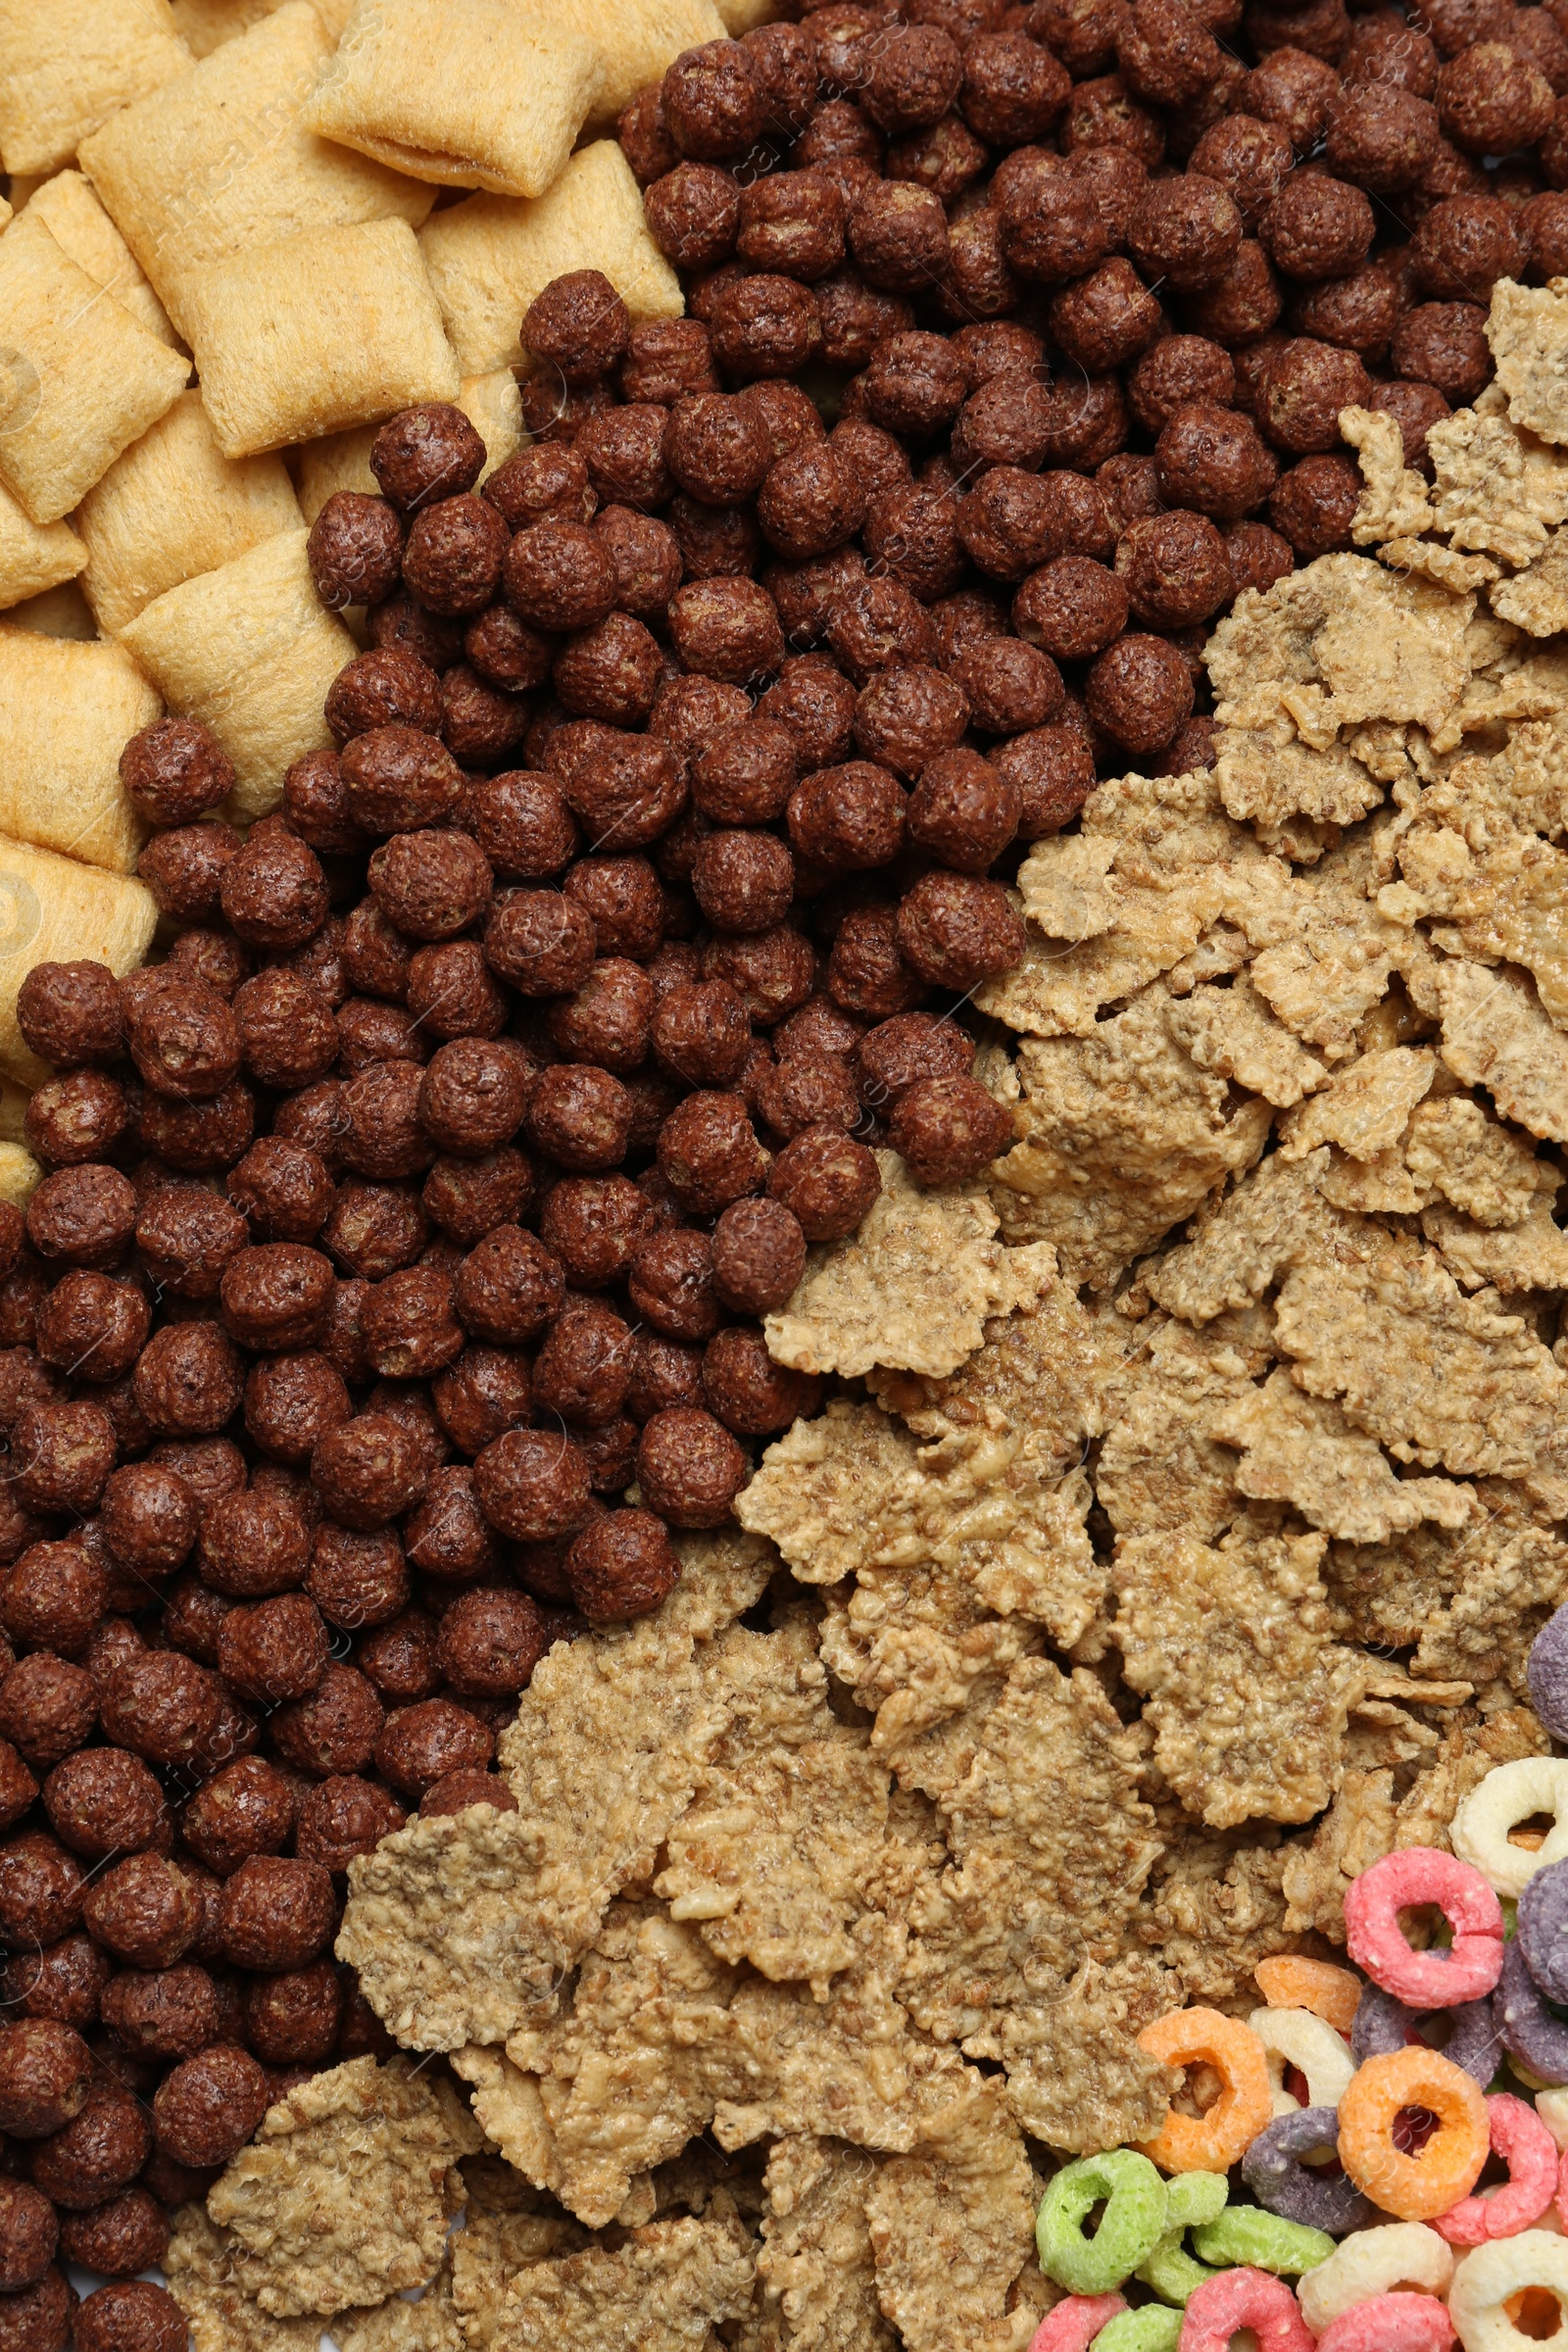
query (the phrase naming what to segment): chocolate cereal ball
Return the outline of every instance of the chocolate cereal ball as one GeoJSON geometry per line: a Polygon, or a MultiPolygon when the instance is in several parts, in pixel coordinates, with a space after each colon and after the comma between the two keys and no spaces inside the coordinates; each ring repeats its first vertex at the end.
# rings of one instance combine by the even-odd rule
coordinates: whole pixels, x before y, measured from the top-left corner
{"type": "Polygon", "coordinates": [[[121,780],[137,815],[156,827],[180,826],[203,816],[225,799],[234,782],[234,767],[211,732],[198,721],[167,716],[129,738],[118,761],[121,780]]]}
{"type": "Polygon", "coordinates": [[[1125,588],[1132,616],[1147,627],[1159,630],[1181,628],[1207,619],[1231,601],[1232,580],[1225,543],[1214,523],[1206,516],[1178,510],[1133,524],[1117,544],[1115,569],[1125,588]]]}
{"type": "Polygon", "coordinates": [[[488,1522],[502,1535],[520,1542],[538,1542],[574,1532],[588,1515],[589,1490],[587,1463],[578,1446],[559,1432],[513,1428],[484,1448],[474,1460],[474,1480],[481,1507],[488,1522]]]}
{"type": "Polygon", "coordinates": [[[65,1844],[89,1862],[98,1863],[117,1851],[132,1853],[155,1842],[166,1823],[167,1809],[161,1786],[141,1758],[115,1747],[81,1749],[55,1766],[43,1784],[43,1802],[52,1827],[65,1844]]]}
{"type": "Polygon", "coordinates": [[[224,2165],[253,2134],[272,2098],[263,2068],[249,2052],[234,2044],[217,2043],[173,2068],[159,2086],[152,2103],[153,2128],[159,2151],[178,2164],[202,2168],[224,2165]]]}
{"type": "Polygon", "coordinates": [[[598,1516],[574,1541],[566,1557],[566,1575],[574,1602],[592,1622],[620,1622],[650,1612],[661,1604],[679,1580],[680,1564],[663,1520],[645,1510],[614,1510],[598,1516]]]}
{"type": "Polygon", "coordinates": [[[307,557],[318,595],[328,610],[339,611],[354,605],[379,605],[392,595],[400,580],[403,535],[397,513],[388,501],[359,492],[339,491],[328,498],[313,522],[307,544],[307,557]]]}
{"type": "Polygon", "coordinates": [[[461,1595],[442,1618],[438,1642],[439,1662],[448,1687],[459,1695],[510,1699],[526,1686],[549,1642],[536,1603],[526,1594],[509,1587],[479,1587],[461,1595]]]}
{"type": "Polygon", "coordinates": [[[773,1435],[796,1420],[816,1414],[822,1402],[822,1381],[773,1362],[760,1331],[731,1325],[714,1336],[705,1351],[702,1370],[703,1398],[708,1409],[733,1433],[744,1438],[773,1435]]]}
{"type": "Polygon", "coordinates": [[[105,2285],[88,2295],[74,2315],[72,2331],[77,2352],[183,2352],[188,2333],[186,2316],[167,2289],[140,2278],[122,2278],[105,2285]]]}
{"type": "MultiPolygon", "coordinates": [[[[97,1716],[97,1691],[92,1676],[84,1670],[44,1651],[20,1660],[0,1680],[0,1735],[14,1746],[29,1767],[45,1770],[80,1744],[91,1732],[97,1716]]],[[[19,1793],[23,1783],[13,1775],[11,1789],[19,1793]]]]}
{"type": "Polygon", "coordinates": [[[1282,474],[1269,501],[1270,522],[1289,542],[1297,558],[1305,564],[1324,554],[1350,547],[1351,527],[1364,487],[1355,462],[1337,453],[1304,458],[1282,474]]]}
{"type": "Polygon", "coordinates": [[[1297,173],[1287,180],[1260,221],[1259,238],[1270,259],[1286,276],[1309,281],[1345,275],[1364,260],[1373,240],[1375,224],[1371,203],[1361,189],[1322,173],[1297,173]]]}
{"type": "Polygon", "coordinates": [[[417,1804],[423,1789],[455,1771],[483,1771],[494,1751],[494,1734],[485,1722],[448,1699],[424,1700],[393,1712],[377,1740],[375,1753],[376,1768],[396,1788],[417,1804]]]}
{"type": "Polygon", "coordinates": [[[581,386],[609,373],[626,353],[631,332],[627,309],[607,277],[600,270],[588,269],[555,277],[526,309],[520,340],[536,359],[556,368],[569,386],[581,386]]]}
{"type": "Polygon", "coordinates": [[[1556,103],[1551,85],[1537,69],[1502,40],[1483,40],[1444,63],[1438,77],[1437,105],[1442,129],[1463,153],[1478,156],[1510,154],[1543,139],[1551,123],[1556,103]]]}
{"type": "Polygon", "coordinates": [[[37,2282],[0,2298],[0,2344],[6,2352],[60,2352],[71,2340],[72,2316],[75,2307],[75,2294],[57,2269],[47,2268],[37,2282]]]}
{"type": "Polygon", "coordinates": [[[711,1241],[711,1281],[722,1303],[739,1313],[761,1314],[783,1305],[792,1295],[805,1269],[806,1238],[799,1218],[782,1200],[746,1199],[731,1203],[717,1219],[711,1241]]]}
{"type": "Polygon", "coordinates": [[[330,1875],[318,1864],[275,1856],[256,1856],[246,1860],[224,1884],[219,1917],[226,1954],[235,1965],[267,1972],[299,1969],[315,1958],[331,1936],[336,1912],[330,1875]]]}
{"type": "Polygon", "coordinates": [[[1094,722],[1130,752],[1145,754],[1163,749],[1191,713],[1194,697],[1193,677],[1181,656],[1161,638],[1135,633],[1121,639],[1095,662],[1087,681],[1086,700],[1094,722]]]}
{"type": "Polygon", "coordinates": [[[200,1891],[189,1872],[154,1852],[135,1855],[96,1877],[85,1898],[83,1917],[94,1937],[119,1959],[138,1969],[168,1968],[182,1957],[201,1933],[204,1913],[200,1891]]]}
{"type": "Polygon", "coordinates": [[[1272,354],[1259,378],[1256,402],[1258,424],[1274,447],[1297,456],[1326,452],[1339,440],[1339,413],[1345,406],[1363,405],[1371,387],[1364,366],[1355,354],[1305,338],[1295,338],[1284,343],[1272,354]]]}
{"type": "Polygon", "coordinates": [[[11,2136],[33,2141],[59,2132],[82,2111],[88,2096],[92,2073],[91,2055],[79,2035],[66,2025],[35,2016],[0,2026],[0,2127],[11,2136]]]}
{"type": "Polygon", "coordinates": [[[88,2210],[129,2184],[139,2174],[151,2150],[152,2136],[141,2102],[102,2074],[89,2082],[84,2099],[67,2124],[33,2145],[30,2161],[34,2181],[57,2206],[73,2210],[88,2210]]]}
{"type": "Polygon", "coordinates": [[[0,2291],[8,2295],[36,2284],[44,2278],[53,2260],[59,2232],[58,2217],[48,2199],[37,2189],[20,2180],[0,2179],[0,2291]]]}
{"type": "Polygon", "coordinates": [[[386,497],[399,512],[410,513],[470,489],[485,466],[487,454],[482,438],[461,410],[450,404],[432,403],[402,410],[376,433],[369,455],[370,468],[386,497]]]}
{"type": "Polygon", "coordinates": [[[123,2190],[95,2208],[62,2217],[60,2229],[61,2251],[68,2262],[111,2278],[125,2278],[162,2264],[171,2236],[169,2217],[147,2188],[137,2185],[123,2190]]]}
{"type": "MultiPolygon", "coordinates": [[[[339,1874],[356,1856],[372,1851],[381,1838],[403,1826],[406,1817],[402,1806],[379,1785],[355,1775],[330,1774],[302,1798],[296,1837],[297,1856],[339,1874]]],[[[260,1981],[254,1991],[260,2002],[272,1987],[287,1988],[294,1981],[295,1971],[260,1981]]],[[[246,2028],[254,2044],[257,2026],[248,2019],[246,2028]]],[[[340,2011],[333,2009],[334,2034],[340,2011]]],[[[326,1963],[315,1963],[313,1969],[324,1968],[326,1963]]],[[[377,1710],[376,1732],[381,1727],[377,1710]]]]}
{"type": "Polygon", "coordinates": [[[636,1476],[646,1503],[668,1525],[691,1529],[719,1526],[728,1518],[733,1497],[748,1477],[749,1465],[738,1443],[711,1414],[696,1407],[675,1407],[655,1414],[644,1426],[637,1449],[636,1476]]]}
{"type": "Polygon", "coordinates": [[[1461,406],[1473,399],[1491,373],[1491,358],[1486,336],[1487,314],[1481,307],[1467,302],[1422,303],[1406,313],[1396,327],[1391,346],[1391,357],[1396,375],[1437,391],[1451,406],[1461,406]]]}
{"type": "Polygon", "coordinates": [[[856,1229],[880,1192],[880,1175],[875,1158],[865,1146],[831,1128],[817,1127],[803,1130],[780,1151],[768,1173],[768,1193],[794,1215],[808,1241],[835,1240],[856,1229]]]}

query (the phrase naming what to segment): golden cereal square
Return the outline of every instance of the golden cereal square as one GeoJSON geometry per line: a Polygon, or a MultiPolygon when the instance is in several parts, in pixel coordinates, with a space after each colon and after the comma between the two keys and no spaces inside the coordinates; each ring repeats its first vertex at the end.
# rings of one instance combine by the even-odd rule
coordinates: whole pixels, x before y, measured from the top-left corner
{"type": "Polygon", "coordinates": [[[541,38],[564,27],[586,37],[599,55],[604,78],[590,117],[596,127],[610,127],[633,95],[648,83],[660,79],[670,63],[685,50],[727,36],[724,16],[711,0],[521,0],[541,38]]]}
{"type": "Polygon", "coordinates": [[[0,336],[9,348],[0,359],[0,478],[35,523],[47,524],[68,514],[122,451],[173,404],[188,379],[190,363],[143,327],[67,254],[41,220],[29,222],[24,215],[0,238],[0,336]]]}
{"type": "Polygon", "coordinates": [[[120,781],[117,762],[128,737],[161,715],[160,697],[122,648],[108,643],[86,644],[0,626],[0,833],[119,873],[131,873],[145,833],[120,781]]]}
{"type": "Polygon", "coordinates": [[[563,24],[539,30],[519,0],[359,0],[337,54],[325,69],[303,118],[309,128],[420,179],[524,197],[541,195],[560,174],[602,83],[598,53],[585,35],[563,24]]]}
{"type": "Polygon", "coordinates": [[[122,642],[159,687],[172,710],[209,725],[235,766],[236,785],[224,812],[247,822],[278,805],[285,768],[304,752],[330,746],[322,710],[327,689],[357,649],[346,628],[318,603],[307,561],[304,527],[268,537],[242,557],[165,592],[124,628],[122,642]]]}
{"type": "Polygon", "coordinates": [[[70,258],[150,332],[172,346],[177,340],[163,306],[85,176],[75,170],[59,172],[39,186],[26,205],[26,219],[44,223],[70,258]]]}
{"type": "Polygon", "coordinates": [[[181,283],[179,302],[190,335],[204,401],[219,448],[230,459],[251,455],[377,419],[415,402],[455,400],[462,380],[414,233],[404,220],[386,220],[316,231],[256,249],[191,272],[181,283]]]}
{"type": "Polygon", "coordinates": [[[45,173],[70,160],[81,141],[118,111],[190,70],[191,58],[179,34],[168,0],[0,0],[0,164],[11,172],[45,173]]]}
{"type": "MultiPolygon", "coordinates": [[[[277,9],[282,0],[171,0],[175,23],[193,57],[199,60],[246,32],[277,9]]],[[[354,0],[313,0],[318,16],[333,41],[340,37],[354,7],[354,0]]]]}
{"type": "Polygon", "coordinates": [[[88,557],[82,586],[105,633],[115,636],[154,599],[172,587],[232,561],[269,536],[299,530],[300,511],[283,461],[271,455],[230,461],[219,452],[199,390],[191,389],[121,458],[84,500],[75,517],[88,557]]]}
{"type": "Polygon", "coordinates": [[[68,523],[60,519],[42,527],[34,524],[12,496],[0,488],[0,608],[12,608],[76,577],[86,562],[86,551],[68,523]]]}
{"type": "Polygon", "coordinates": [[[310,0],[292,0],[206,58],[178,83],[127,108],[81,147],[81,166],[182,333],[188,333],[171,290],[180,273],[257,246],[317,229],[389,218],[419,223],[430,208],[434,191],[305,129],[302,110],[334,45],[310,0]]]}
{"type": "MultiPolygon", "coordinates": [[[[140,882],[15,839],[0,837],[0,1073],[31,1089],[51,1074],[48,1066],[24,1045],[16,1016],[16,999],[26,973],[41,961],[101,960],[121,977],[144,961],[157,922],[157,909],[150,891],[140,882]]],[[[13,1162],[9,1173],[24,1182],[26,1173],[13,1162]]]]}
{"type": "Polygon", "coordinates": [[[519,339],[521,318],[534,297],[557,275],[586,268],[599,269],[612,281],[635,320],[682,316],[685,306],[678,279],[647,230],[640,189],[616,141],[599,140],[577,150],[549,193],[528,203],[482,193],[433,216],[420,234],[420,246],[459,364],[466,374],[525,365],[519,339]]]}
{"type": "Polygon", "coordinates": [[[75,578],[33,596],[2,612],[0,619],[6,627],[87,643],[96,642],[99,636],[96,620],[75,578]]]}
{"type": "MultiPolygon", "coordinates": [[[[368,426],[304,444],[296,453],[299,507],[307,522],[313,524],[329,498],[341,490],[379,496],[379,485],[368,464],[377,426],[368,426]]],[[[501,368],[484,375],[463,377],[457,402],[485,442],[487,457],[480,483],[522,445],[521,403],[517,382],[509,368],[501,368]]]]}

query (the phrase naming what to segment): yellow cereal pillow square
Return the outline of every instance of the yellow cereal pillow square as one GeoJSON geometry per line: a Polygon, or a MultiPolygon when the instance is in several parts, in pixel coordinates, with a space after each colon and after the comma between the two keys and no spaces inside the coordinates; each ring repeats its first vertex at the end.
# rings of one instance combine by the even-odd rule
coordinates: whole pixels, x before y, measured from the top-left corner
{"type": "Polygon", "coordinates": [[[40,184],[25,206],[25,219],[43,223],[71,259],[149,331],[172,346],[177,340],[161,302],[83,173],[65,170],[40,184]]]}
{"type": "Polygon", "coordinates": [[[147,679],[120,647],[106,643],[86,644],[0,626],[0,832],[122,874],[132,872],[145,832],[119,779],[118,760],[128,737],[160,716],[162,705],[147,679]]]}
{"type": "Polygon", "coordinates": [[[248,821],[278,806],[285,769],[302,753],[331,745],[322,708],[330,684],[359,649],[343,625],[320,606],[307,562],[307,531],[302,527],[266,539],[244,556],[170,590],[147,607],[124,630],[122,641],[160,688],[171,710],[209,726],[235,766],[236,786],[223,809],[238,821],[248,821]]]}
{"type": "MultiPolygon", "coordinates": [[[[171,0],[175,23],[194,58],[202,59],[226,42],[235,39],[277,9],[281,0],[171,0]]],[[[339,38],[352,12],[353,0],[313,0],[318,14],[333,41],[339,38]]]]}
{"type": "Polygon", "coordinates": [[[177,83],[124,110],[80,148],[80,165],[181,332],[190,338],[171,289],[182,271],[304,231],[390,217],[419,223],[433,203],[433,190],[306,130],[302,111],[334,45],[310,0],[287,0],[287,4],[213,53],[177,83]]]}
{"type": "MultiPolygon", "coordinates": [[[[156,925],[158,912],[150,891],[139,881],[12,839],[0,837],[0,1073],[27,1087],[35,1087],[51,1074],[48,1066],[24,1045],[16,1014],[17,998],[26,973],[40,961],[98,960],[122,977],[144,961],[156,925]]],[[[27,1171],[10,1156],[12,1145],[0,1172],[6,1181],[25,1180],[27,1171]]],[[[0,666],[10,647],[0,642],[0,666]]]]}
{"type": "Polygon", "coordinates": [[[557,275],[583,269],[598,269],[612,281],[634,320],[680,317],[685,307],[678,279],[647,229],[640,189],[616,141],[602,139],[577,150],[548,194],[528,202],[481,194],[434,215],[420,233],[419,243],[459,364],[466,374],[526,365],[519,339],[521,318],[534,297],[557,275]]]}
{"type": "Polygon", "coordinates": [[[566,27],[586,38],[598,53],[604,78],[590,118],[596,126],[612,126],[618,114],[641,87],[660,78],[676,57],[691,48],[727,37],[724,16],[713,0],[523,0],[538,38],[548,38],[566,27]]]}
{"type": "MultiPolygon", "coordinates": [[[[369,426],[306,443],[297,453],[299,506],[307,523],[313,523],[329,498],[341,490],[379,496],[380,486],[369,466],[369,455],[378,427],[369,426]]],[[[521,392],[511,369],[502,368],[485,375],[463,378],[457,402],[485,442],[487,457],[480,483],[522,445],[521,392]]]]}
{"type": "Polygon", "coordinates": [[[173,404],[189,377],[189,362],[139,324],[63,250],[46,226],[23,216],[0,238],[0,333],[10,348],[0,360],[0,478],[35,523],[45,525],[68,514],[121,453],[173,404]]]}
{"type": "Polygon", "coordinates": [[[218,449],[199,391],[192,389],[121,458],[83,502],[75,518],[88,558],[82,586],[106,635],[118,635],[155,597],[192,577],[218,568],[275,533],[298,531],[302,515],[282,459],[270,455],[229,461],[218,449]]]}
{"type": "Polygon", "coordinates": [[[192,60],[176,28],[169,0],[0,0],[0,164],[9,172],[47,173],[70,160],[81,140],[119,110],[189,70],[192,60]]]}
{"type": "Polygon", "coordinates": [[[69,525],[61,519],[42,527],[34,524],[12,496],[0,488],[0,608],[11,608],[77,576],[86,562],[86,551],[69,525]]]}
{"type": "Polygon", "coordinates": [[[602,81],[597,52],[583,35],[564,26],[538,33],[520,0],[359,0],[337,54],[324,71],[303,118],[309,128],[421,179],[525,197],[538,196],[554,182],[569,154],[602,81]]]}

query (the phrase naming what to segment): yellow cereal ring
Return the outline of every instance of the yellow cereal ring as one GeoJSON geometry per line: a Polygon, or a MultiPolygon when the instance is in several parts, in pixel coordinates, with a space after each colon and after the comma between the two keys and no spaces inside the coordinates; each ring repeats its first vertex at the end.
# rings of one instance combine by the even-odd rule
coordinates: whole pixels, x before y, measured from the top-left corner
{"type": "Polygon", "coordinates": [[[1139,2046],[1161,2063],[1178,2069],[1200,2061],[1212,2067],[1222,2079],[1221,2094],[1203,2116],[1195,2119],[1172,2110],[1156,2138],[1145,2144],[1142,2152],[1167,2173],[1226,2173],[1271,2120],[1272,2104],[1267,2058],[1258,2037],[1245,2025],[1205,2006],[1168,2013],[1138,2035],[1139,2046]]]}
{"type": "Polygon", "coordinates": [[[1259,1961],[1252,1974],[1269,2008],[1306,2008],[1343,2034],[1348,2034],[1365,1984],[1350,1971],[1326,1962],[1302,1956],[1283,1955],[1259,1961]]]}
{"type": "Polygon", "coordinates": [[[1340,2102],[1338,2150],[1343,2166],[1358,2187],[1382,2209],[1403,2221],[1428,2221],[1446,2212],[1473,2189],[1489,2155],[1490,2138],[1488,2109],[1482,2087],[1455,2065],[1422,2044],[1363,2060],[1340,2102]],[[1418,2154],[1401,2153],[1393,2137],[1396,2119],[1405,2108],[1424,2108],[1439,2117],[1439,2128],[1418,2154]]]}

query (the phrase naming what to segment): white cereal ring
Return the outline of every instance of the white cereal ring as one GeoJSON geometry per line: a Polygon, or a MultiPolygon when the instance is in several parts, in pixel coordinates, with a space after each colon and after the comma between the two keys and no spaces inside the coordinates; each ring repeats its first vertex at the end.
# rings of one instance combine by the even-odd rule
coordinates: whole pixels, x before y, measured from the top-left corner
{"type": "Polygon", "coordinates": [[[1532,2286],[1556,2297],[1560,2307],[1568,2306],[1568,2239],[1537,2228],[1476,2248],[1456,2269],[1449,2294],[1449,2312],[1466,2352],[1529,2352],[1540,2337],[1525,2333],[1508,2315],[1505,2304],[1532,2286]]]}
{"type": "Polygon", "coordinates": [[[1316,2107],[1337,2107],[1355,2071],[1355,2061],[1344,2038],[1324,2020],[1305,2008],[1260,2008],[1251,2012],[1248,2022],[1266,2051],[1275,2116],[1295,2112],[1302,2103],[1284,2086],[1286,2065],[1296,2067],[1306,2079],[1308,2093],[1306,2104],[1316,2107]]]}
{"type": "Polygon", "coordinates": [[[1419,2223],[1395,2223],[1358,2232],[1347,2239],[1329,2259],[1301,2276],[1298,2291],[1303,2316],[1313,2334],[1321,2334],[1335,2318],[1353,2306],[1379,2295],[1406,2288],[1443,2298],[1454,2274],[1454,2252],[1435,2230],[1419,2223]]]}
{"type": "Polygon", "coordinates": [[[1551,2087],[1537,2092],[1535,2098],[1537,2112],[1545,2126],[1559,2151],[1568,2151],[1568,2087],[1551,2087]]]}
{"type": "Polygon", "coordinates": [[[1460,1805],[1452,1821],[1450,1837],[1454,1853],[1481,1873],[1499,1896],[1517,1898],[1538,1870],[1568,1856],[1568,1760],[1533,1755],[1495,1767],[1460,1805]],[[1508,1831],[1538,1812],[1553,1816],[1553,1827],[1537,1851],[1509,1843],[1508,1831]]]}

